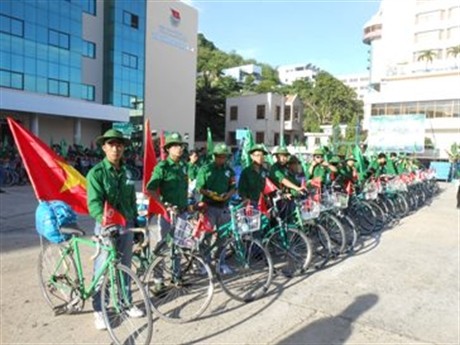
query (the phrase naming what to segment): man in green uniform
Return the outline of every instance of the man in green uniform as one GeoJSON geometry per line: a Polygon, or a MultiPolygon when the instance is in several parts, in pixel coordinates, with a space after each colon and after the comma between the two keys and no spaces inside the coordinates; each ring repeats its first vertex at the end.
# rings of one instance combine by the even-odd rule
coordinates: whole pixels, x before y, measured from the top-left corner
{"type": "Polygon", "coordinates": [[[201,165],[199,162],[199,158],[198,151],[194,150],[190,150],[189,153],[189,160],[187,163],[188,184],[188,198],[194,200],[197,198],[196,181],[199,169],[200,169],[201,165]]]}
{"type": "Polygon", "coordinates": [[[196,188],[202,196],[202,200],[207,204],[207,215],[212,225],[218,227],[230,221],[230,217],[228,207],[228,201],[236,191],[236,186],[235,173],[231,167],[227,165],[227,161],[229,153],[227,145],[223,143],[215,144],[213,151],[214,161],[200,168],[197,178],[196,188]]]}
{"type": "Polygon", "coordinates": [[[276,148],[276,149],[273,153],[276,157],[277,161],[271,166],[270,171],[269,178],[276,186],[284,191],[288,192],[291,190],[298,192],[300,192],[302,188],[295,184],[291,182],[288,176],[288,163],[290,154],[287,148],[283,146],[281,146],[276,148]]]}
{"type": "Polygon", "coordinates": [[[316,184],[322,187],[327,181],[327,173],[332,172],[337,173],[337,168],[324,160],[324,151],[321,149],[316,149],[313,153],[313,159],[308,170],[308,174],[307,179],[310,183],[315,179],[316,184]]]}
{"type": "Polygon", "coordinates": [[[376,160],[373,161],[370,165],[368,171],[368,177],[372,176],[376,178],[387,174],[387,169],[386,167],[387,163],[386,154],[384,153],[379,153],[376,160]]]}
{"type": "MultiPolygon", "coordinates": [[[[88,172],[87,179],[87,203],[90,216],[96,220],[95,231],[96,236],[101,233],[104,213],[104,206],[106,202],[123,215],[127,222],[127,227],[133,227],[137,214],[136,198],[134,182],[131,178],[123,160],[123,154],[126,146],[130,141],[124,138],[122,133],[112,129],[105,132],[104,135],[97,138],[97,143],[102,147],[105,157],[102,161],[97,164],[88,172]]],[[[116,241],[116,248],[120,255],[121,263],[129,267],[131,266],[133,239],[133,233],[120,226],[120,235],[116,241]]],[[[105,323],[102,313],[100,292],[99,289],[93,297],[93,303],[95,327],[100,330],[106,329],[105,323]]],[[[94,266],[94,273],[98,272],[107,255],[106,251],[102,251],[95,261],[94,266]]],[[[129,317],[141,317],[144,315],[142,311],[134,306],[128,312],[129,317]]]]}
{"type": "Polygon", "coordinates": [[[239,180],[238,187],[238,193],[243,199],[243,201],[250,201],[255,206],[257,205],[260,195],[264,191],[266,177],[268,177],[268,171],[264,168],[265,156],[267,153],[263,145],[255,144],[250,149],[248,152],[250,154],[251,164],[242,170],[239,180]]]}
{"type": "MultiPolygon", "coordinates": [[[[166,152],[168,156],[165,160],[159,162],[154,169],[152,176],[147,185],[147,189],[151,193],[153,197],[165,204],[166,202],[170,208],[176,206],[179,212],[179,217],[183,217],[183,213],[186,211],[188,200],[188,185],[187,166],[181,159],[184,149],[184,143],[179,133],[173,132],[166,136],[165,143],[163,148],[166,152]]],[[[163,216],[158,216],[158,222],[160,233],[159,241],[164,239],[167,234],[170,230],[170,225],[163,216]]]]}

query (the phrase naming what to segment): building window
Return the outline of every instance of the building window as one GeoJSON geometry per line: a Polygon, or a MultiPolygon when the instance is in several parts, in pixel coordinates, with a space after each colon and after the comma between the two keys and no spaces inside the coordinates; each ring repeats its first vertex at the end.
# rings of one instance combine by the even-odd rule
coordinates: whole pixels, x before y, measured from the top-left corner
{"type": "Polygon", "coordinates": [[[262,143],[264,143],[264,138],[265,132],[256,132],[256,136],[255,140],[257,144],[262,143]]]}
{"type": "Polygon", "coordinates": [[[95,87],[92,85],[90,85],[82,84],[82,94],[81,98],[85,100],[92,101],[96,100],[95,99],[95,87]]]}
{"type": "Polygon", "coordinates": [[[278,133],[274,133],[274,145],[278,145],[280,144],[280,140],[279,140],[280,138],[280,134],[278,133]]]}
{"type": "Polygon", "coordinates": [[[237,121],[238,119],[238,107],[236,106],[231,106],[230,109],[230,121],[237,121]]]}
{"type": "Polygon", "coordinates": [[[122,93],[121,102],[121,106],[127,108],[135,109],[136,107],[137,101],[137,97],[133,95],[123,94],[122,93]]]}
{"type": "Polygon", "coordinates": [[[20,37],[24,37],[24,24],[23,20],[18,19],[8,16],[4,15],[0,15],[0,32],[6,33],[12,35],[20,37]]]}
{"type": "Polygon", "coordinates": [[[96,58],[96,47],[95,43],[89,41],[83,40],[82,43],[83,43],[82,48],[82,55],[86,57],[92,58],[92,59],[96,58]]]}
{"type": "Polygon", "coordinates": [[[96,14],[96,0],[82,0],[82,7],[83,11],[87,13],[95,16],[96,14]]]}
{"type": "Polygon", "coordinates": [[[24,89],[24,77],[23,73],[14,72],[9,70],[5,70],[1,69],[0,72],[0,86],[15,89],[20,89],[20,90],[24,89]]]}
{"type": "Polygon", "coordinates": [[[70,48],[70,38],[68,34],[54,30],[50,29],[48,31],[48,43],[49,45],[69,50],[70,48]]]}
{"type": "Polygon", "coordinates": [[[56,79],[48,78],[48,93],[53,95],[64,96],[68,97],[69,95],[69,83],[66,81],[56,79]]]}
{"type": "Polygon", "coordinates": [[[123,22],[124,24],[133,28],[138,29],[139,25],[139,16],[126,11],[124,11],[123,14],[123,22]]]}
{"type": "MultiPolygon", "coordinates": [[[[280,121],[281,115],[281,108],[280,106],[276,106],[276,110],[275,119],[276,121],[280,121]]],[[[275,145],[277,145],[276,143],[275,145]]]]}
{"type": "Polygon", "coordinates": [[[299,120],[299,108],[295,106],[294,107],[294,120],[298,122],[299,120]]]}
{"type": "Polygon", "coordinates": [[[259,119],[265,119],[265,105],[257,105],[257,114],[256,118],[259,119]]]}
{"type": "Polygon", "coordinates": [[[452,40],[456,40],[460,39],[460,26],[455,26],[447,29],[447,39],[452,40]]]}
{"type": "Polygon", "coordinates": [[[432,22],[442,19],[442,12],[441,10],[437,10],[435,11],[431,11],[417,14],[416,19],[416,24],[420,24],[432,22]]]}
{"type": "Polygon", "coordinates": [[[284,120],[286,121],[290,121],[291,119],[291,106],[285,106],[284,111],[284,120]]]}
{"type": "Polygon", "coordinates": [[[129,68],[136,69],[138,68],[138,57],[135,55],[123,52],[122,55],[122,65],[129,68]]]}
{"type": "Polygon", "coordinates": [[[231,145],[237,145],[236,134],[236,132],[234,131],[229,131],[228,134],[228,144],[231,145]]]}

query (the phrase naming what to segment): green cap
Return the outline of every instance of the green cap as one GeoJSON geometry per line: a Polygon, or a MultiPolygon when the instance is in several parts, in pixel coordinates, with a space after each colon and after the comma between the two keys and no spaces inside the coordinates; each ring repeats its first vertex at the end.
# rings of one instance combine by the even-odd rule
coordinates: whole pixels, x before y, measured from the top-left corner
{"type": "Polygon", "coordinates": [[[227,145],[224,143],[219,143],[214,146],[213,153],[215,155],[227,155],[229,154],[229,150],[227,145]]]}
{"type": "Polygon", "coordinates": [[[102,145],[108,140],[112,139],[116,139],[121,141],[126,145],[130,143],[129,139],[124,137],[122,133],[122,132],[119,131],[114,129],[111,129],[106,131],[103,135],[96,138],[96,143],[100,145],[102,145]]]}
{"type": "Polygon", "coordinates": [[[313,155],[320,155],[324,156],[324,154],[325,154],[323,149],[319,148],[318,148],[314,150],[313,155]]]}
{"type": "Polygon", "coordinates": [[[337,163],[340,163],[341,160],[340,159],[338,156],[333,156],[329,161],[329,163],[335,163],[333,164],[337,163]]]}
{"type": "Polygon", "coordinates": [[[266,149],[265,151],[265,146],[262,144],[256,144],[252,146],[248,152],[251,154],[252,153],[256,151],[260,151],[264,153],[265,156],[267,153],[266,149]]]}
{"type": "Polygon", "coordinates": [[[273,154],[290,155],[290,153],[287,148],[288,147],[283,146],[279,146],[277,147],[273,150],[273,154]]]}
{"type": "Polygon", "coordinates": [[[180,134],[176,132],[172,132],[172,133],[166,135],[165,137],[165,141],[164,148],[166,149],[173,144],[179,144],[183,145],[184,143],[180,134]]]}

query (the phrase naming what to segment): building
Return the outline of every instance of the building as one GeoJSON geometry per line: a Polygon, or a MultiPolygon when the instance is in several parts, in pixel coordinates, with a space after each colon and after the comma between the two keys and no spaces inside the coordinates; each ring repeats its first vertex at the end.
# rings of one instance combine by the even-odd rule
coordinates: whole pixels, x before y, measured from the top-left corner
{"type": "MultiPolygon", "coordinates": [[[[45,1],[5,0],[0,2],[0,125],[2,140],[8,133],[5,120],[6,116],[13,116],[46,142],[63,140],[89,146],[94,138],[112,126],[113,122],[130,122],[142,129],[143,113],[147,114],[155,128],[170,129],[171,118],[187,116],[187,120],[179,122],[193,125],[181,130],[193,133],[194,124],[194,105],[189,100],[195,92],[195,65],[184,61],[165,47],[154,46],[155,23],[163,20],[165,34],[162,40],[177,45],[168,35],[180,35],[181,25],[189,19],[176,20],[174,11],[188,11],[188,6],[178,2],[160,3],[141,0],[123,1],[117,0],[45,1]],[[177,94],[165,96],[165,92],[157,85],[167,86],[169,90],[176,90],[177,94]],[[152,70],[158,69],[160,64],[165,73],[155,74],[152,70]],[[152,107],[146,100],[146,95],[157,105],[152,107]],[[181,71],[192,67],[191,76],[181,71]],[[172,65],[176,68],[176,73],[169,73],[172,65]],[[174,104],[185,104],[187,108],[178,107],[174,104]],[[165,109],[165,102],[169,105],[169,113],[165,109]]],[[[183,25],[189,36],[196,36],[196,25],[183,25]]],[[[196,58],[196,43],[190,42],[192,60],[196,58]]],[[[174,36],[182,42],[182,37],[174,36]]],[[[196,15],[192,18],[196,22],[196,15]]]]}
{"type": "Polygon", "coordinates": [[[263,143],[269,146],[280,145],[280,136],[283,136],[286,144],[303,141],[303,114],[302,103],[297,95],[288,96],[286,97],[275,93],[271,93],[249,95],[227,98],[226,103],[226,142],[231,146],[237,145],[237,129],[250,129],[254,134],[255,143],[263,143]]]}
{"type": "Polygon", "coordinates": [[[314,80],[315,77],[319,70],[318,68],[311,64],[296,64],[294,65],[285,65],[277,67],[278,75],[279,79],[281,83],[287,85],[291,85],[294,81],[299,80],[314,80]]]}
{"type": "Polygon", "coordinates": [[[248,76],[252,76],[255,83],[259,83],[261,79],[262,73],[262,67],[254,64],[249,64],[247,65],[239,66],[226,69],[222,70],[222,75],[230,77],[243,84],[248,76]]]}
{"type": "Polygon", "coordinates": [[[426,118],[425,123],[425,136],[432,141],[436,148],[440,158],[447,158],[446,150],[455,142],[460,142],[460,62],[460,3],[456,0],[432,1],[410,0],[400,2],[389,0],[382,0],[379,10],[364,27],[363,41],[370,46],[370,89],[368,101],[371,105],[371,116],[384,115],[424,114],[426,118]]]}
{"type": "Polygon", "coordinates": [[[196,88],[198,15],[196,9],[179,1],[162,2],[158,1],[147,1],[147,27],[145,40],[146,48],[146,56],[145,95],[144,110],[145,118],[149,118],[152,130],[179,131],[189,144],[193,144],[195,136],[195,110],[196,88]]]}

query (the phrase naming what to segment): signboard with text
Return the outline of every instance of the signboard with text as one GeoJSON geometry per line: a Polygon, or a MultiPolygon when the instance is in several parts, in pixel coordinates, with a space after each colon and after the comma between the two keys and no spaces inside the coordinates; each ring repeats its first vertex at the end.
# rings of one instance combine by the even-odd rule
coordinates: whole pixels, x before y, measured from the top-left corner
{"type": "Polygon", "coordinates": [[[377,152],[389,152],[424,153],[425,123],[425,115],[387,115],[385,116],[371,116],[369,121],[368,144],[368,149],[377,152]]]}

